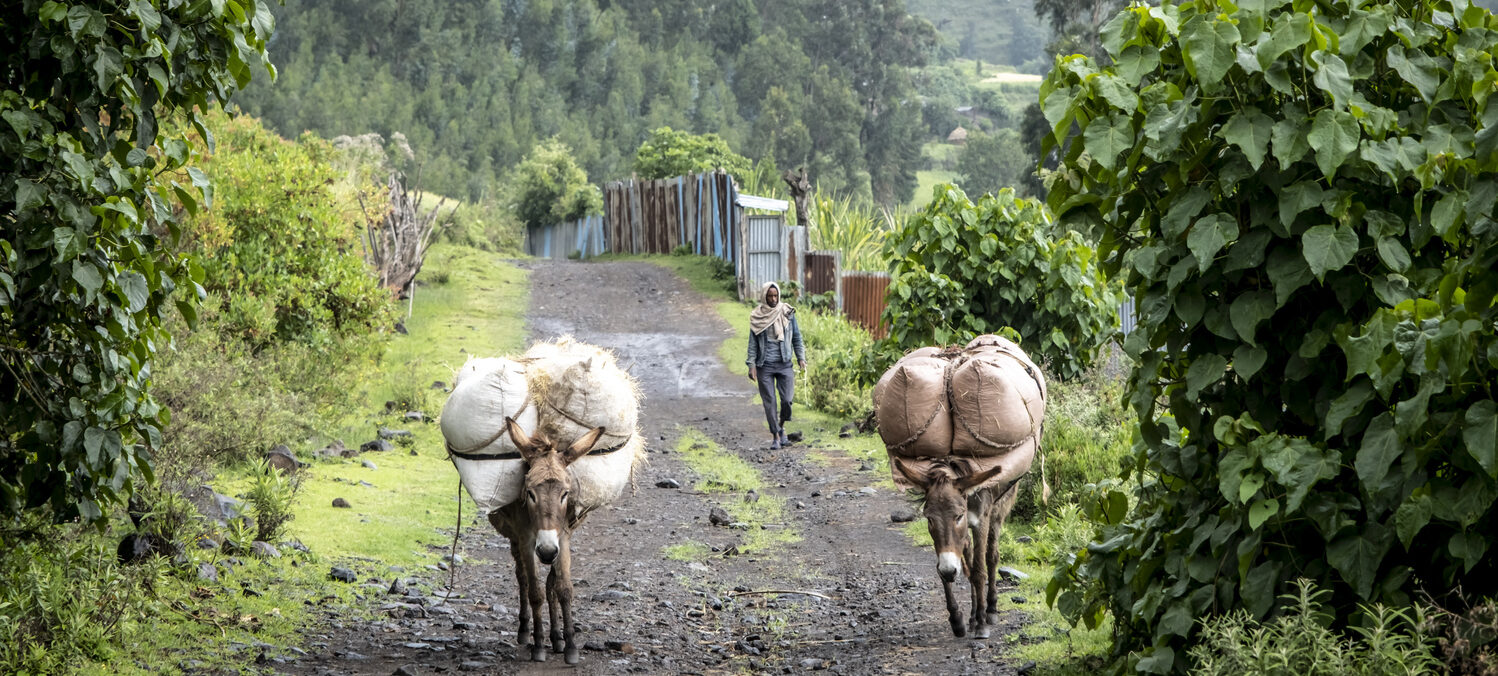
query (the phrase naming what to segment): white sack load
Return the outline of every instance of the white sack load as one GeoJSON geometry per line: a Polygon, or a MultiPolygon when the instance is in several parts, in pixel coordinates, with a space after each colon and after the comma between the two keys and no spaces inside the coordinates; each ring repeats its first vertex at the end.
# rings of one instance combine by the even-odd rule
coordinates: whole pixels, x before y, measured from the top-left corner
{"type": "Polygon", "coordinates": [[[564,336],[555,342],[536,343],[521,359],[527,364],[527,384],[539,411],[538,429],[560,443],[567,444],[596,427],[605,427],[605,433],[594,446],[594,450],[619,446],[634,436],[638,419],[638,390],[633,378],[618,366],[616,358],[611,352],[564,336]]]}
{"type": "Polygon", "coordinates": [[[959,456],[978,457],[1004,455],[1039,434],[1045,411],[1045,383],[1040,371],[1018,347],[1011,343],[982,345],[968,351],[951,366],[949,392],[952,411],[952,453],[959,456]]]}
{"type": "Polygon", "coordinates": [[[639,392],[634,379],[619,366],[612,352],[565,336],[553,342],[535,343],[522,359],[527,365],[528,386],[538,413],[537,429],[560,445],[568,445],[597,426],[605,430],[591,451],[568,468],[574,480],[574,504],[579,517],[618,498],[631,482],[635,467],[645,458],[643,437],[637,431],[639,392]]]}
{"type": "Polygon", "coordinates": [[[942,352],[933,346],[914,350],[902,358],[880,378],[874,389],[873,396],[880,434],[889,454],[904,457],[942,457],[950,454],[953,428],[946,397],[946,372],[948,361],[938,356],[942,352]]]}
{"type": "Polygon", "coordinates": [[[500,358],[470,359],[455,375],[455,385],[443,409],[440,426],[463,485],[483,515],[518,499],[522,486],[525,466],[505,427],[505,416],[514,417],[521,428],[529,434],[536,432],[538,419],[536,406],[530,404],[524,366],[514,361],[500,358]]]}

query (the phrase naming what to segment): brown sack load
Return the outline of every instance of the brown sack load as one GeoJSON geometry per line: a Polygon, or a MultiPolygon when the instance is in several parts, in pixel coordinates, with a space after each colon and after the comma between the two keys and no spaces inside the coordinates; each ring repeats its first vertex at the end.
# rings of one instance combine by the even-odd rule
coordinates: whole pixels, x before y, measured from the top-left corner
{"type": "Polygon", "coordinates": [[[1039,433],[1045,409],[1045,385],[1041,373],[1019,349],[990,343],[971,350],[952,366],[950,393],[952,412],[952,453],[960,456],[981,457],[1005,454],[1039,433]]]}
{"type": "Polygon", "coordinates": [[[916,350],[905,356],[885,373],[876,385],[873,395],[880,434],[889,454],[905,457],[942,457],[950,454],[953,428],[946,397],[946,372],[949,362],[936,356],[941,350],[929,347],[916,350]]]}

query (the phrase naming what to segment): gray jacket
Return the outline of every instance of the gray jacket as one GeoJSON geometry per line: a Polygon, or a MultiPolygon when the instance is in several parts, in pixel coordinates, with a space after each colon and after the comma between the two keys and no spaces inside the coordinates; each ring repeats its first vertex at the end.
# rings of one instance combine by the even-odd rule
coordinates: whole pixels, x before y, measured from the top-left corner
{"type": "MultiPolygon", "coordinates": [[[[764,357],[768,343],[775,340],[772,328],[768,328],[759,334],[751,333],[748,342],[746,365],[758,368],[764,366],[764,357]]],[[[780,351],[782,355],[790,355],[793,349],[796,361],[805,362],[805,349],[801,333],[793,309],[790,315],[789,328],[784,336],[785,340],[780,341],[780,351]]]]}

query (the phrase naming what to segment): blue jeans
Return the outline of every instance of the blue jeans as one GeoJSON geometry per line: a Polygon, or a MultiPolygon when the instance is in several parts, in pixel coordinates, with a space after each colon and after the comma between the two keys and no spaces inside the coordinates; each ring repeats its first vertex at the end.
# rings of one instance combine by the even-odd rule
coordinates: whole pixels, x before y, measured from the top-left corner
{"type": "Polygon", "coordinates": [[[769,428],[773,435],[779,438],[783,433],[782,423],[791,419],[791,407],[794,391],[794,374],[791,362],[787,361],[776,364],[767,363],[757,368],[757,384],[769,428]],[[776,399],[777,392],[779,396],[778,413],[776,399]]]}

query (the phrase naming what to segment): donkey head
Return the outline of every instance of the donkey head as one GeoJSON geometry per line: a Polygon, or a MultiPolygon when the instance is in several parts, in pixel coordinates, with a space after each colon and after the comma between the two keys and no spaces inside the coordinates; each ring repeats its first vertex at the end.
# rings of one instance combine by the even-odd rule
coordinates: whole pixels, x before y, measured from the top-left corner
{"type": "Polygon", "coordinates": [[[924,494],[924,516],[938,556],[938,572],[947,583],[953,581],[962,568],[962,559],[969,535],[967,493],[1003,470],[998,466],[975,474],[971,463],[963,459],[948,459],[933,465],[922,474],[908,467],[897,458],[892,458],[892,464],[897,471],[924,494]]]}
{"type": "Polygon", "coordinates": [[[509,436],[521,454],[527,467],[524,483],[524,500],[531,527],[536,531],[536,555],[544,565],[554,563],[561,546],[560,534],[569,526],[569,501],[571,497],[572,483],[567,467],[588,453],[605,430],[601,427],[592,429],[567,447],[559,449],[545,434],[527,435],[513,419],[506,417],[506,423],[509,436]]]}

